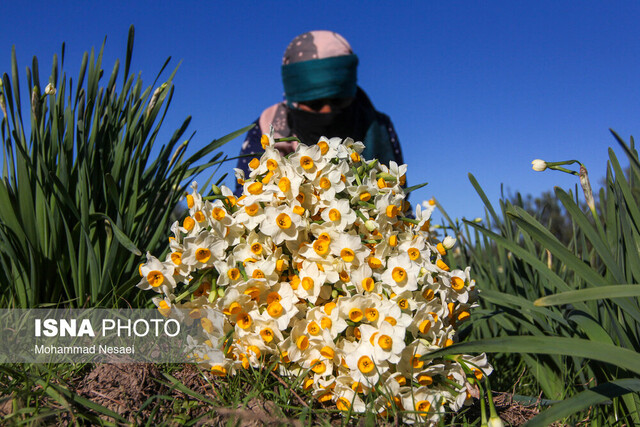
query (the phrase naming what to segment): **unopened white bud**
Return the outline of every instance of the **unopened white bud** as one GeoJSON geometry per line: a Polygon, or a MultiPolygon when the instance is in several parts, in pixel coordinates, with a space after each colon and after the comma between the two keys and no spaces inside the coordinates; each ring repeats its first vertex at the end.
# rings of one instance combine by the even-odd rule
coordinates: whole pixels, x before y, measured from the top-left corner
{"type": "Polygon", "coordinates": [[[543,160],[539,159],[535,159],[530,163],[532,163],[532,167],[534,171],[543,171],[547,169],[547,163],[543,160]]]}
{"type": "Polygon", "coordinates": [[[51,82],[45,88],[45,95],[55,95],[56,93],[56,89],[51,82]]]}
{"type": "Polygon", "coordinates": [[[377,225],[375,221],[371,220],[367,220],[364,225],[369,232],[373,232],[377,227],[377,225]]]}
{"type": "Polygon", "coordinates": [[[450,236],[446,236],[443,241],[442,243],[445,249],[448,250],[452,248],[455,244],[456,243],[456,239],[455,238],[450,236]]]}

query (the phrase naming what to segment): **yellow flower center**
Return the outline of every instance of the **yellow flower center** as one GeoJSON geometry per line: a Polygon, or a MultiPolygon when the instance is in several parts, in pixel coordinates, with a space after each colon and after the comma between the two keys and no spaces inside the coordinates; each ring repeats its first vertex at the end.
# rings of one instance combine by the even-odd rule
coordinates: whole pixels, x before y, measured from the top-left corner
{"type": "Polygon", "coordinates": [[[427,416],[426,412],[430,411],[431,405],[427,400],[423,400],[416,403],[415,406],[416,411],[420,412],[421,417],[425,417],[427,416]]]}
{"type": "Polygon", "coordinates": [[[194,204],[194,199],[192,195],[187,195],[186,198],[187,204],[189,209],[193,208],[194,204]]]}
{"type": "Polygon", "coordinates": [[[321,326],[324,330],[325,329],[331,328],[332,324],[331,318],[324,316],[321,318],[321,326]]]}
{"type": "Polygon", "coordinates": [[[262,254],[263,250],[263,249],[262,245],[258,242],[256,242],[251,245],[250,249],[253,254],[258,256],[262,254]]]}
{"type": "Polygon", "coordinates": [[[182,263],[182,259],[181,261],[182,255],[182,253],[180,252],[173,252],[171,255],[171,259],[173,263],[177,265],[181,265],[182,263]]]}
{"type": "Polygon", "coordinates": [[[355,255],[354,251],[349,248],[345,248],[341,250],[340,255],[344,262],[351,262],[355,259],[355,255]]]}
{"type": "Polygon", "coordinates": [[[322,188],[323,190],[327,190],[331,188],[331,184],[330,180],[325,177],[323,177],[322,179],[321,177],[319,184],[321,189],[322,188]]]}
{"type": "Polygon", "coordinates": [[[373,361],[372,361],[370,357],[365,355],[365,356],[360,357],[357,363],[358,368],[362,373],[367,374],[373,371],[375,367],[375,365],[373,361]]]}
{"type": "Polygon", "coordinates": [[[270,171],[262,178],[261,182],[264,184],[268,184],[271,180],[273,177],[274,173],[273,171],[270,171]]]}
{"type": "Polygon", "coordinates": [[[160,271],[154,270],[149,272],[147,276],[147,280],[150,285],[151,286],[155,288],[161,286],[164,281],[164,276],[160,271]]]}
{"type": "Polygon", "coordinates": [[[381,267],[382,265],[382,263],[380,259],[374,257],[370,257],[368,260],[368,265],[373,269],[377,269],[381,267]]]}
{"type": "Polygon", "coordinates": [[[340,280],[344,282],[348,282],[350,281],[350,277],[348,273],[348,271],[344,270],[340,272],[339,275],[340,280]]]}
{"type": "Polygon", "coordinates": [[[304,277],[301,281],[301,284],[304,290],[308,290],[307,291],[313,288],[314,284],[314,280],[312,278],[308,277],[304,277]]]}
{"type": "Polygon", "coordinates": [[[349,312],[349,319],[354,322],[360,322],[363,318],[363,313],[360,309],[356,308],[352,308],[349,312]]]}
{"type": "Polygon", "coordinates": [[[255,269],[252,274],[252,278],[262,279],[265,278],[265,275],[263,271],[259,269],[255,269]]]}
{"type": "Polygon", "coordinates": [[[260,207],[258,203],[255,203],[251,205],[245,207],[245,212],[250,216],[255,216],[258,212],[260,207]]]}
{"type": "Polygon", "coordinates": [[[359,195],[359,199],[364,202],[368,202],[371,198],[371,194],[368,192],[364,192],[359,195]]]}
{"type": "Polygon", "coordinates": [[[386,316],[384,320],[388,323],[394,326],[397,324],[397,320],[394,318],[390,316],[386,316]]]}
{"type": "Polygon", "coordinates": [[[428,288],[423,291],[422,295],[426,300],[431,301],[435,296],[435,292],[431,289],[428,288]]]}
{"type": "Polygon", "coordinates": [[[263,189],[263,184],[260,182],[255,182],[251,184],[250,184],[247,189],[250,194],[255,195],[261,194],[263,189]]]}
{"type": "Polygon", "coordinates": [[[307,336],[303,335],[304,336],[300,336],[296,341],[296,344],[297,348],[303,351],[307,349],[309,345],[309,340],[307,336]]]}
{"type": "Polygon", "coordinates": [[[321,331],[321,329],[318,324],[314,321],[313,321],[309,323],[307,327],[307,330],[310,335],[314,336],[318,335],[321,331]]]}
{"type": "Polygon", "coordinates": [[[218,376],[225,377],[227,372],[224,366],[219,365],[215,365],[211,367],[211,372],[214,376],[218,376]]]}
{"type": "Polygon", "coordinates": [[[386,207],[386,212],[385,212],[387,217],[392,218],[396,217],[398,215],[399,209],[397,205],[390,205],[386,207]]]}
{"type": "Polygon", "coordinates": [[[225,218],[226,214],[226,212],[223,208],[219,207],[214,207],[212,211],[212,216],[215,220],[220,221],[225,218]]]}
{"type": "Polygon", "coordinates": [[[407,278],[407,274],[405,270],[401,267],[395,267],[392,271],[392,276],[393,280],[397,283],[401,283],[402,282],[407,278]]]}
{"type": "Polygon", "coordinates": [[[252,323],[252,319],[250,315],[246,313],[241,313],[238,317],[237,324],[239,327],[245,330],[249,328],[250,327],[252,323]]]}
{"type": "Polygon", "coordinates": [[[284,193],[288,192],[290,189],[291,185],[290,181],[287,177],[283,177],[279,179],[278,185],[279,189],[284,193]]]}
{"type": "Polygon", "coordinates": [[[320,352],[322,356],[328,359],[333,359],[335,356],[335,352],[332,347],[327,346],[325,346],[321,348],[320,352]]]}
{"type": "Polygon", "coordinates": [[[341,411],[349,411],[351,404],[348,399],[344,397],[341,397],[337,399],[336,404],[337,409],[341,411]]]}
{"type": "Polygon", "coordinates": [[[331,301],[331,302],[326,303],[323,307],[323,309],[327,315],[331,315],[332,310],[336,307],[336,303],[331,301]]]}
{"type": "Polygon", "coordinates": [[[398,300],[398,306],[403,310],[405,310],[409,308],[409,304],[407,299],[401,298],[403,299],[398,300]]]}
{"type": "Polygon", "coordinates": [[[388,240],[389,245],[393,247],[396,247],[398,243],[398,240],[397,235],[391,235],[388,240]]]}
{"type": "Polygon", "coordinates": [[[359,162],[361,159],[360,155],[356,152],[355,151],[350,154],[350,157],[353,162],[359,162]]]}
{"type": "Polygon", "coordinates": [[[481,380],[483,377],[483,373],[480,369],[474,368],[473,369],[473,373],[477,380],[481,380]]]}
{"type": "Polygon", "coordinates": [[[311,157],[307,156],[302,156],[300,159],[300,166],[306,171],[308,171],[314,167],[314,163],[311,157]]]}
{"type": "Polygon", "coordinates": [[[411,362],[414,369],[420,369],[423,367],[424,363],[424,362],[420,360],[421,355],[419,354],[415,354],[413,357],[411,362]]]}
{"type": "Polygon", "coordinates": [[[272,303],[277,301],[278,303],[281,299],[281,296],[276,292],[271,292],[267,295],[267,299],[266,300],[268,305],[272,303]]]}
{"type": "Polygon", "coordinates": [[[313,244],[313,248],[316,253],[321,256],[325,256],[329,251],[329,244],[326,240],[322,239],[317,239],[313,244]]]}
{"type": "Polygon", "coordinates": [[[281,213],[276,217],[276,222],[279,228],[283,229],[287,229],[291,227],[292,226],[292,222],[290,217],[285,213],[281,213]]]}
{"type": "Polygon", "coordinates": [[[341,215],[340,211],[334,208],[329,211],[329,218],[330,220],[335,222],[340,220],[341,219],[341,215]]]}
{"type": "Polygon", "coordinates": [[[245,295],[249,295],[252,300],[257,300],[260,294],[260,290],[257,286],[254,286],[247,288],[244,292],[245,295]]]}
{"type": "Polygon", "coordinates": [[[269,144],[269,139],[268,135],[264,134],[261,137],[261,145],[263,149],[267,149],[266,148],[269,144]]]}
{"type": "Polygon", "coordinates": [[[293,212],[298,215],[301,216],[305,213],[305,208],[304,208],[301,206],[297,205],[292,208],[293,212]]]}
{"type": "Polygon", "coordinates": [[[326,366],[324,362],[317,360],[319,359],[315,359],[311,361],[312,367],[312,371],[318,374],[323,374],[326,370],[326,366]]]}
{"type": "Polygon", "coordinates": [[[440,268],[445,271],[449,271],[450,269],[448,265],[443,261],[440,259],[439,258],[436,262],[436,265],[440,268]]]}
{"type": "Polygon", "coordinates": [[[320,149],[321,154],[324,155],[328,152],[329,148],[329,146],[327,142],[323,141],[319,141],[318,144],[317,144],[320,149]]]}
{"type": "Polygon", "coordinates": [[[378,343],[380,347],[384,350],[389,350],[392,348],[393,342],[392,338],[387,335],[381,335],[378,340],[378,343]]]}
{"type": "Polygon", "coordinates": [[[463,321],[469,318],[470,317],[470,313],[466,311],[463,311],[459,313],[457,317],[458,321],[463,321]]]}
{"type": "Polygon", "coordinates": [[[433,379],[431,376],[424,374],[420,374],[418,377],[418,383],[423,386],[428,386],[432,384],[433,383],[433,379]]]}
{"type": "Polygon", "coordinates": [[[464,287],[464,280],[456,276],[453,276],[451,280],[451,286],[454,290],[459,291],[463,289],[464,287]]]}
{"type": "Polygon", "coordinates": [[[431,323],[429,319],[422,321],[419,326],[419,331],[423,334],[427,334],[429,331],[431,327],[431,323]]]}
{"type": "Polygon", "coordinates": [[[418,260],[420,257],[420,251],[416,248],[411,248],[407,251],[411,260],[414,261],[418,260]]]}
{"type": "Polygon", "coordinates": [[[270,343],[273,339],[274,338],[274,334],[272,330],[269,328],[265,328],[260,331],[260,334],[262,338],[266,343],[270,343]]]}
{"type": "Polygon", "coordinates": [[[198,248],[195,253],[195,257],[198,262],[205,263],[210,259],[211,255],[211,253],[209,249],[203,248],[198,248]]]}
{"type": "Polygon", "coordinates": [[[238,268],[232,268],[228,270],[227,273],[228,278],[234,281],[239,279],[241,274],[238,268]]]}
{"type": "Polygon", "coordinates": [[[277,169],[278,165],[277,161],[273,159],[268,159],[266,163],[267,168],[269,171],[273,171],[277,169]]]}
{"type": "Polygon", "coordinates": [[[366,309],[365,310],[365,316],[369,322],[373,322],[377,320],[379,316],[379,311],[375,308],[368,308],[366,309]]]}
{"type": "Polygon", "coordinates": [[[372,292],[374,288],[375,284],[374,280],[370,277],[363,279],[362,282],[363,289],[368,292],[372,292]]]}
{"type": "Polygon", "coordinates": [[[204,221],[205,219],[205,215],[201,212],[203,211],[196,211],[193,216],[196,221],[199,222],[199,223],[204,221]]]}
{"type": "Polygon", "coordinates": [[[259,167],[260,166],[260,162],[258,158],[255,158],[250,161],[249,166],[251,169],[255,169],[259,167]]]}
{"type": "Polygon", "coordinates": [[[292,288],[292,289],[297,290],[300,283],[300,279],[298,275],[292,275],[294,276],[290,277],[290,284],[292,288]]]}
{"type": "Polygon", "coordinates": [[[191,231],[194,227],[195,226],[195,222],[193,218],[189,216],[185,218],[183,222],[183,226],[187,231],[191,231]]]}
{"type": "Polygon", "coordinates": [[[272,317],[278,317],[282,314],[283,310],[283,308],[279,301],[273,301],[272,303],[268,304],[267,310],[268,314],[272,317]]]}

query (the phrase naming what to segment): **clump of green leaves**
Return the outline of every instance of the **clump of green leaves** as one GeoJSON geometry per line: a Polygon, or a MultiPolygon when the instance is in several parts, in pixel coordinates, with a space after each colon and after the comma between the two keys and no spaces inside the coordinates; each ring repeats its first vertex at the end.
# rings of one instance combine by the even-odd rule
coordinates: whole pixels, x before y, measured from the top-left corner
{"type": "MultiPolygon", "coordinates": [[[[475,266],[474,271],[485,309],[478,313],[473,333],[478,340],[451,346],[442,353],[492,352],[523,361],[547,398],[560,401],[531,421],[531,425],[546,425],[555,420],[573,416],[569,421],[574,422],[581,420],[579,412],[589,410],[589,418],[605,425],[621,424],[636,425],[640,423],[640,209],[640,162],[632,138],[629,145],[614,132],[615,137],[628,157],[630,167],[626,175],[614,153],[610,148],[606,180],[599,193],[598,208],[593,197],[584,166],[572,174],[580,176],[582,191],[568,192],[555,187],[555,195],[571,220],[571,238],[563,242],[548,230],[547,225],[518,205],[504,199],[500,201],[502,216],[498,215],[474,177],[469,178],[486,205],[487,217],[484,226],[466,220],[462,226],[445,216],[465,245],[456,257],[461,264],[475,266]],[[580,194],[584,194],[589,209],[580,208],[580,194]]],[[[496,377],[502,368],[496,365],[496,377]]]]}
{"type": "Polygon", "coordinates": [[[213,164],[220,163],[221,152],[201,165],[195,165],[223,144],[241,134],[244,129],[212,142],[186,159],[185,150],[193,135],[182,140],[191,118],[186,118],[178,130],[157,150],[159,132],[174,92],[172,80],[177,69],[161,84],[157,84],[170,59],[165,62],[152,85],[144,89],[142,79],[130,73],[134,31],[132,26],[129,33],[121,88],[117,87],[120,62],[116,61],[108,80],[104,85],[102,63],[104,43],[98,54],[85,52],[76,82],[64,74],[64,43],[60,57],[54,56],[49,80],[41,81],[37,57],[26,71],[30,105],[22,105],[16,55],[13,48],[11,77],[3,74],[0,98],[2,147],[2,179],[0,183],[0,307],[32,307],[53,303],[79,307],[98,304],[123,305],[134,284],[137,266],[142,261],[139,247],[161,254],[167,246],[166,236],[172,220],[170,206],[175,206],[184,192],[184,183],[213,164]]]}

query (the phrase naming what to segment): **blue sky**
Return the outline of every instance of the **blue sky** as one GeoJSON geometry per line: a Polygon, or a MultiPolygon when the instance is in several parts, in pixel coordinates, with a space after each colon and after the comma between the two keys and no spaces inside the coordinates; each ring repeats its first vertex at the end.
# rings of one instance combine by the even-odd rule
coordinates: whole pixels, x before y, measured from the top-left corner
{"type": "MultiPolygon", "coordinates": [[[[640,93],[640,2],[547,1],[525,2],[502,1],[396,2],[361,1],[287,2],[170,2],[160,1],[64,2],[14,1],[2,6],[3,23],[0,35],[0,72],[10,72],[11,45],[15,45],[24,89],[26,68],[35,54],[39,58],[42,80],[50,68],[51,58],[66,41],[65,72],[76,79],[83,51],[100,46],[107,35],[104,64],[107,76],[116,58],[124,59],[128,27],[135,24],[136,32],[132,71],[141,71],[145,85],[150,85],[168,55],[174,66],[183,60],[174,82],[176,91],[164,129],[166,139],[188,114],[193,117],[189,130],[196,131],[191,150],[254,121],[263,109],[281,100],[280,60],[288,42],[297,34],[316,29],[336,30],[349,41],[360,60],[359,83],[379,110],[391,115],[403,148],[410,185],[427,181],[429,185],[410,196],[413,204],[435,196],[454,218],[483,216],[483,206],[466,176],[473,173],[493,202],[497,202],[502,184],[506,192],[537,195],[555,185],[572,189],[577,179],[557,172],[534,173],[529,162],[536,157],[552,161],[579,158],[588,168],[594,185],[604,176],[609,146],[622,155],[608,129],[612,128],[625,138],[639,133],[640,93]]],[[[238,139],[224,148],[225,154],[236,155],[242,142],[238,139]]]]}

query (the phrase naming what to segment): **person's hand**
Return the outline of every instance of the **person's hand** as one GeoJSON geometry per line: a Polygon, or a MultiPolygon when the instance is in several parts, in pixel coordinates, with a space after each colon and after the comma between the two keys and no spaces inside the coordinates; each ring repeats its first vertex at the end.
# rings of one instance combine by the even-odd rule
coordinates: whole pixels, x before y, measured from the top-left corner
{"type": "Polygon", "coordinates": [[[294,141],[286,141],[276,142],[274,145],[277,150],[284,155],[286,155],[295,151],[298,145],[298,141],[296,140],[292,140],[294,141]]]}

